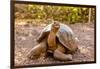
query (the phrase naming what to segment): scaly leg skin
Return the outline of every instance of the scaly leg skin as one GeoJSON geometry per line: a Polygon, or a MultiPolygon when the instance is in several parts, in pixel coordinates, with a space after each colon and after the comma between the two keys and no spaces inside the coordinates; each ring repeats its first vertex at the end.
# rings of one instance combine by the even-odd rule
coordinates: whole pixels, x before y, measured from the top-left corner
{"type": "Polygon", "coordinates": [[[60,46],[58,46],[58,47],[54,52],[54,58],[60,60],[64,61],[68,61],[72,60],[72,55],[70,54],[65,54],[64,55],[65,51],[64,47],[60,46]]]}
{"type": "Polygon", "coordinates": [[[28,52],[27,57],[30,59],[34,59],[39,58],[41,54],[46,53],[47,46],[46,43],[46,39],[44,39],[44,40],[34,47],[29,51],[31,52],[28,52]]]}

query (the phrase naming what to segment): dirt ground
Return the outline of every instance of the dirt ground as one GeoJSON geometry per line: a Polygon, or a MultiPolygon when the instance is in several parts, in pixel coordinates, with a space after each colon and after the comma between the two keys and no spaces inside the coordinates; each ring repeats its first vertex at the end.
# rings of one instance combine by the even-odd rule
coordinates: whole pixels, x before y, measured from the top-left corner
{"type": "Polygon", "coordinates": [[[27,59],[26,55],[34,46],[38,44],[36,41],[36,39],[39,35],[41,31],[45,26],[46,25],[37,26],[30,24],[23,24],[19,23],[21,24],[15,24],[15,66],[25,65],[29,65],[32,64],[30,65],[34,64],[32,65],[43,64],[48,64],[63,63],[70,63],[77,62],[90,61],[94,61],[94,45],[95,47],[94,42],[94,25],[93,23],[89,24],[76,23],[76,24],[69,25],[72,29],[77,37],[79,41],[78,45],[79,45],[80,52],[76,52],[73,56],[73,60],[71,61],[60,61],[56,60],[52,57],[48,57],[44,59],[43,57],[38,58],[40,59],[34,60],[30,60],[28,59],[27,61],[26,57],[27,59]]]}

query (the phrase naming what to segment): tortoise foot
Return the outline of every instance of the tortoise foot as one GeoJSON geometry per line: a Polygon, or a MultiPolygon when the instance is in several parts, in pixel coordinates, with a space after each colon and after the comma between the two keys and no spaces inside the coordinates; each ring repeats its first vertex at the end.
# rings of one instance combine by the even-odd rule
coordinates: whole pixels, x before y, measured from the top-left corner
{"type": "Polygon", "coordinates": [[[70,54],[65,54],[59,51],[60,50],[55,50],[54,54],[54,58],[62,61],[71,61],[72,59],[72,55],[70,54]]]}

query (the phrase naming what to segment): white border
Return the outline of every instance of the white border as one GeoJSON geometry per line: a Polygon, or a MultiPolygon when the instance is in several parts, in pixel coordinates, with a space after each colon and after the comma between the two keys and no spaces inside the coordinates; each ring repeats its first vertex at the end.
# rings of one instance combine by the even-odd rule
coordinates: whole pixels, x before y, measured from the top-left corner
{"type": "MultiPolygon", "coordinates": [[[[0,3],[0,69],[9,69],[10,67],[9,68],[10,64],[10,0],[1,0],[0,3]]],[[[100,53],[99,55],[100,51],[100,30],[99,32],[100,26],[100,4],[99,0],[33,0],[36,1],[49,2],[62,3],[77,4],[81,4],[96,5],[97,7],[97,64],[88,64],[76,65],[72,65],[58,66],[47,67],[31,68],[34,69],[99,69],[100,65],[100,53]]]]}

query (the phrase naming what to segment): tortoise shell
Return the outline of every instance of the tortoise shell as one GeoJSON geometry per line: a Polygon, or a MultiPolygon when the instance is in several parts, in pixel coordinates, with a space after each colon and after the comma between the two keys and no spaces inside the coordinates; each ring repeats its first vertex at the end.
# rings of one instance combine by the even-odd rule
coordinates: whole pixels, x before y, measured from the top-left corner
{"type": "MultiPolygon", "coordinates": [[[[57,38],[62,45],[66,48],[71,51],[75,51],[78,47],[76,42],[76,38],[72,30],[69,26],[65,25],[66,24],[59,23],[60,25],[60,27],[56,35],[57,37],[57,38]]],[[[45,38],[49,33],[51,31],[51,27],[53,23],[52,23],[48,25],[41,31],[40,35],[37,40],[40,42],[41,42],[41,40],[45,38]]]]}

